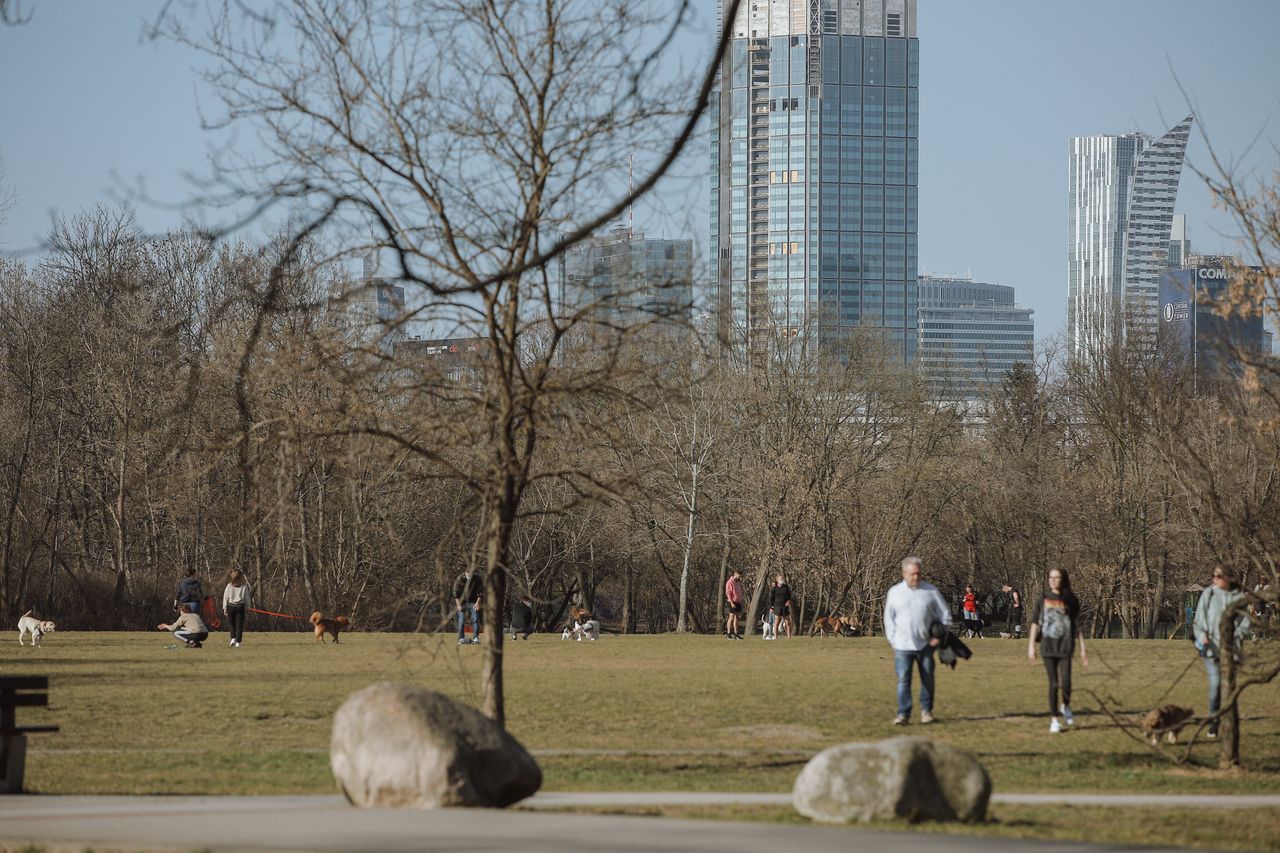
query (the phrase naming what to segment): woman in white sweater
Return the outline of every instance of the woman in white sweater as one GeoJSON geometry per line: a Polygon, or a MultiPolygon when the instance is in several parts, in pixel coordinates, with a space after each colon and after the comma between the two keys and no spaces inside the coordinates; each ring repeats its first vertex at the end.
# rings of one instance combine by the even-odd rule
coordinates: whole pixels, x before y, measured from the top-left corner
{"type": "Polygon", "coordinates": [[[237,568],[230,571],[229,581],[223,592],[222,609],[228,621],[228,629],[230,633],[230,647],[241,647],[245,618],[250,605],[251,590],[242,573],[237,568]]]}

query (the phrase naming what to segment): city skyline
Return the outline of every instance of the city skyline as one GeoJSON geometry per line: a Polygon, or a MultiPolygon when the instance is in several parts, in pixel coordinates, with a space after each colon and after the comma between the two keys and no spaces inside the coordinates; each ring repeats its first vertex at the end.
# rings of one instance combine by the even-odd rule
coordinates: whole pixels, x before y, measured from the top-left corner
{"type": "MultiPolygon", "coordinates": [[[[1259,173],[1276,139],[1273,44],[1280,38],[1280,6],[1263,0],[1240,0],[1211,6],[1191,0],[1168,0],[1160,15],[1149,15],[1142,5],[1086,0],[1067,6],[975,0],[961,4],[923,1],[918,8],[918,35],[929,47],[921,57],[919,269],[925,271],[981,270],[985,280],[1017,282],[1021,301],[1035,309],[1040,338],[1066,332],[1062,253],[1067,178],[1061,158],[1071,136],[1134,130],[1159,135],[1194,105],[1197,116],[1176,212],[1186,215],[1199,250],[1218,255],[1236,250],[1235,225],[1217,210],[1194,169],[1211,167],[1203,134],[1242,172],[1259,173]],[[1220,32],[1225,20],[1235,21],[1230,54],[1198,35],[1220,32]],[[1087,42],[1100,61],[1081,61],[1077,45],[1087,42]],[[1055,39],[1029,38],[1024,34],[1054,32],[1055,39]]],[[[155,18],[165,3],[140,4],[136,15],[118,15],[106,4],[69,0],[36,4],[31,22],[10,31],[0,66],[20,74],[24,84],[0,90],[0,112],[25,119],[9,123],[0,138],[6,183],[18,197],[0,232],[0,252],[28,249],[48,231],[51,213],[66,215],[118,199],[140,184],[163,205],[137,205],[139,225],[155,232],[181,223],[174,205],[193,195],[185,173],[200,172],[206,152],[231,141],[202,132],[194,56],[174,45],[141,37],[142,24],[155,18]],[[81,57],[77,64],[48,62],[58,54],[81,57]]],[[[688,178],[665,207],[654,198],[638,203],[636,226],[651,234],[693,237],[697,259],[707,257],[707,144],[694,140],[684,172],[688,178]]],[[[716,4],[706,0],[692,10],[702,17],[680,43],[690,71],[705,61],[713,35],[716,4]]],[[[198,218],[218,222],[216,210],[198,218]]]]}

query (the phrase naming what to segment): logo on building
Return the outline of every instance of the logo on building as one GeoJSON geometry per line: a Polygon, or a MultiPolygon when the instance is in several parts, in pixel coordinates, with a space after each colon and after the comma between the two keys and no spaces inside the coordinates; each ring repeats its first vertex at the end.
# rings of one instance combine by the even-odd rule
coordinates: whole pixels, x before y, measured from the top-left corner
{"type": "Polygon", "coordinates": [[[1189,319],[1190,315],[1190,301],[1176,302],[1165,303],[1163,310],[1163,317],[1166,322],[1184,321],[1189,319]]]}

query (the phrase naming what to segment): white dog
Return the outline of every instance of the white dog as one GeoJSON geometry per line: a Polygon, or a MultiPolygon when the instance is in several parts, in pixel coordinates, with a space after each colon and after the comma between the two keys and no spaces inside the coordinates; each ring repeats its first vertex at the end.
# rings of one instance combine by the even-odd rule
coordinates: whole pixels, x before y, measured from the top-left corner
{"type": "Polygon", "coordinates": [[[32,611],[28,610],[20,619],[18,624],[20,645],[25,645],[24,638],[29,632],[33,640],[33,646],[39,646],[43,634],[55,632],[56,626],[52,621],[38,620],[32,616],[32,611]]]}

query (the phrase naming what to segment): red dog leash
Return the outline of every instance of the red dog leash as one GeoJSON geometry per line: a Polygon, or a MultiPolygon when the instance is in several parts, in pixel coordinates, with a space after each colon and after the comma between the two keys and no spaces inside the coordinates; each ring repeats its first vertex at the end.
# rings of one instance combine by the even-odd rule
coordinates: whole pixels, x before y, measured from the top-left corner
{"type": "Polygon", "coordinates": [[[249,611],[261,614],[274,616],[290,619],[306,621],[306,617],[297,616],[269,611],[253,608],[249,608],[249,611]]]}

